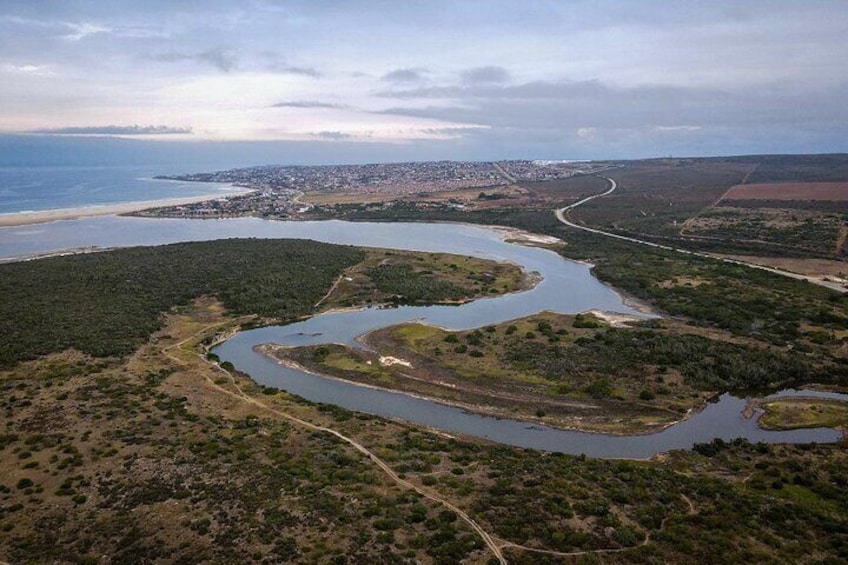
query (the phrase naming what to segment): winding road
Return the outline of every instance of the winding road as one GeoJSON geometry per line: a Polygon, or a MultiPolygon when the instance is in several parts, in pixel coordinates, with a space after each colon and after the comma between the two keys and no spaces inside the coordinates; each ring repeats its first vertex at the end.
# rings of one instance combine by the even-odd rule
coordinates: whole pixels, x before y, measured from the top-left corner
{"type": "Polygon", "coordinates": [[[760,270],[798,280],[804,281],[843,293],[848,291],[839,284],[792,272],[738,260],[713,256],[709,254],[661,244],[592,228],[569,221],[567,215],[569,211],[590,201],[613,193],[619,187],[614,179],[607,177],[599,177],[610,183],[610,188],[603,192],[587,197],[567,206],[554,210],[555,215],[560,222],[572,228],[616,239],[660,249],[723,262],[729,264],[737,265],[760,270]]]}

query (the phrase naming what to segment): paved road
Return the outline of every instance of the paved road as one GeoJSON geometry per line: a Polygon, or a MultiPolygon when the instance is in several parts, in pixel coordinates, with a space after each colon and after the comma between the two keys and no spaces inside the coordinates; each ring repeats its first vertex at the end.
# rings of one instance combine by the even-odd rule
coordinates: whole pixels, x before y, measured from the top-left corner
{"type": "Polygon", "coordinates": [[[720,261],[725,263],[757,269],[798,280],[802,280],[840,292],[845,293],[846,289],[839,284],[814,278],[804,275],[783,270],[732,259],[716,257],[706,253],[698,252],[638,239],[580,225],[569,221],[566,216],[569,211],[590,201],[613,193],[617,188],[617,184],[613,179],[606,177],[600,177],[610,183],[610,188],[604,192],[584,198],[573,204],[554,210],[557,219],[564,224],[573,228],[607,237],[656,248],[694,256],[720,261]]]}

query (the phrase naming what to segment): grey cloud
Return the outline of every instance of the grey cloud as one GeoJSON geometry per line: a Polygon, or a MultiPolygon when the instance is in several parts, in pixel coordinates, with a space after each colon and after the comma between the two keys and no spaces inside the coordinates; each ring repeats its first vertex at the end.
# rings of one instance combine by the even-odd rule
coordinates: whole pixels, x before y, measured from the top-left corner
{"type": "Polygon", "coordinates": [[[848,119],[848,110],[840,101],[848,98],[848,84],[812,93],[778,87],[759,90],[725,91],[708,88],[692,88],[657,86],[626,88],[612,87],[596,81],[572,81],[552,82],[540,81],[511,86],[481,85],[412,89],[403,92],[382,94],[400,99],[448,99],[451,105],[401,106],[389,108],[380,112],[385,114],[442,120],[448,122],[485,125],[494,128],[516,128],[532,130],[595,128],[624,130],[633,128],[679,135],[700,135],[709,128],[722,127],[768,128],[777,126],[816,130],[824,124],[845,123],[848,119]]]}
{"type": "Polygon", "coordinates": [[[237,67],[237,61],[233,53],[227,50],[220,48],[216,48],[196,53],[188,53],[172,52],[159,54],[150,56],[150,59],[163,62],[173,62],[192,61],[210,65],[224,72],[229,72],[237,67]]]}
{"type": "Polygon", "coordinates": [[[421,129],[422,133],[439,136],[447,136],[460,137],[475,132],[481,128],[473,127],[456,126],[450,127],[429,128],[421,129]]]}
{"type": "Polygon", "coordinates": [[[192,133],[192,129],[187,127],[155,126],[142,126],[136,125],[122,126],[110,125],[108,126],[90,126],[70,127],[34,130],[27,133],[58,135],[161,135],[188,134],[192,133]]]}
{"type": "Polygon", "coordinates": [[[259,55],[263,61],[260,65],[264,70],[281,74],[288,74],[305,76],[317,78],[324,75],[317,69],[310,67],[294,65],[287,62],[286,57],[282,54],[274,50],[264,50],[259,55]]]}
{"type": "Polygon", "coordinates": [[[268,70],[276,73],[306,76],[316,78],[323,76],[321,72],[314,68],[290,65],[279,62],[271,63],[267,68],[268,70]]]}
{"type": "Polygon", "coordinates": [[[418,69],[405,68],[403,69],[397,69],[385,74],[381,78],[381,80],[398,83],[409,82],[416,82],[424,78],[422,71],[418,69]]]}
{"type": "Polygon", "coordinates": [[[453,98],[462,96],[469,92],[467,88],[456,86],[427,86],[429,87],[408,88],[400,90],[385,90],[374,93],[376,97],[403,99],[408,99],[425,98],[429,99],[438,98],[453,98]]]}
{"type": "Polygon", "coordinates": [[[508,71],[502,67],[498,66],[485,66],[470,69],[463,71],[460,76],[464,82],[474,84],[504,83],[510,81],[510,75],[508,71]]]}
{"type": "Polygon", "coordinates": [[[309,108],[332,109],[341,109],[349,107],[342,104],[328,103],[317,101],[283,101],[271,105],[272,108],[309,108]]]}

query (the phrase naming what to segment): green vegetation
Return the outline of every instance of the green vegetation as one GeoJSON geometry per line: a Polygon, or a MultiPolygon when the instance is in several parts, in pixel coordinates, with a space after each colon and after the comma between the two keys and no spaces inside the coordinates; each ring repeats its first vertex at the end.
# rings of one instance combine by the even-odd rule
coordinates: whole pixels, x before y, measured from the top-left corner
{"type": "MultiPolygon", "coordinates": [[[[369,460],[330,434],[313,432],[261,413],[239,411],[211,389],[204,389],[203,396],[181,396],[186,390],[172,387],[173,382],[191,382],[195,392],[204,380],[185,381],[186,374],[169,366],[156,348],[144,347],[145,364],[104,363],[72,353],[19,365],[0,374],[0,412],[5,436],[0,448],[0,475],[10,488],[0,488],[0,559],[14,563],[98,563],[105,554],[112,563],[172,562],[183,563],[359,563],[454,563],[476,552],[482,545],[480,538],[454,516],[444,516],[444,508],[391,483],[369,460]]],[[[294,405],[320,419],[325,414],[351,421],[350,426],[381,426],[377,419],[300,403],[294,405]]],[[[167,329],[178,336],[179,326],[167,329]]]]}
{"type": "Polygon", "coordinates": [[[832,400],[793,398],[764,402],[758,405],[765,411],[759,421],[762,426],[771,429],[791,429],[817,427],[848,428],[848,402],[832,400]]]}
{"type": "Polygon", "coordinates": [[[466,295],[465,290],[459,286],[430,275],[415,273],[411,265],[404,265],[384,264],[371,269],[366,273],[374,282],[379,291],[399,297],[399,300],[406,302],[431,302],[439,300],[459,300],[466,295]]]}
{"type": "Polygon", "coordinates": [[[161,326],[163,312],[204,295],[217,296],[233,314],[254,314],[271,319],[291,319],[308,313],[343,269],[362,260],[365,254],[359,249],[302,240],[225,240],[219,241],[124,249],[105,252],[0,265],[0,335],[0,366],[8,366],[19,361],[71,348],[100,357],[129,354],[161,326]]]}
{"type": "Polygon", "coordinates": [[[366,249],[366,260],[346,270],[342,279],[338,281],[333,291],[321,304],[325,307],[346,307],[364,304],[392,303],[397,304],[462,302],[476,297],[494,295],[518,290],[528,286],[528,281],[519,266],[494,261],[450,254],[373,249],[366,249]]]}
{"type": "MultiPolygon", "coordinates": [[[[11,562],[94,562],[105,554],[113,561],[368,563],[482,563],[489,559],[478,536],[451,511],[391,482],[366,456],[329,434],[302,428],[279,415],[220,392],[236,381],[251,398],[353,437],[381,456],[399,476],[447,499],[474,518],[487,531],[509,542],[545,550],[590,552],[577,559],[623,563],[706,562],[840,562],[848,559],[848,462],[844,446],[774,446],[716,442],[647,462],[594,460],[460,440],[331,406],[317,406],[210,368],[190,350],[170,349],[203,328],[236,323],[215,309],[198,311],[184,305],[162,330],[128,359],[95,359],[70,351],[0,369],[0,557],[11,562]],[[619,553],[594,553],[615,548],[619,553]]],[[[619,402],[617,394],[649,406],[692,394],[694,383],[744,379],[743,360],[761,348],[727,343],[711,348],[706,337],[685,334],[678,322],[647,323],[644,328],[610,329],[592,315],[566,321],[546,316],[452,335],[411,325],[397,331],[413,346],[465,364],[486,363],[499,346],[514,342],[518,356],[512,363],[545,369],[549,353],[562,348],[599,367],[580,391],[543,383],[546,398],[603,396],[598,402],[619,402]],[[707,347],[711,366],[703,368],[687,357],[700,355],[707,347]],[[605,370],[634,376],[627,388],[628,379],[596,378],[605,370]],[[622,360],[598,363],[608,346],[622,360]]],[[[815,369],[829,345],[803,353],[782,352],[773,371],[783,379],[801,359],[815,369]]],[[[518,548],[504,549],[511,563],[560,563],[563,559],[518,548]]],[[[98,313],[80,309],[75,326],[99,323],[98,313]]],[[[538,418],[551,418],[548,404],[532,403],[538,418]]],[[[529,375],[519,387],[538,386],[541,377],[529,375]]],[[[317,356],[334,360],[333,346],[317,356]]],[[[86,277],[81,267],[73,276],[86,277]]]]}
{"type": "MultiPolygon", "coordinates": [[[[775,446],[738,441],[709,444],[709,456],[694,452],[675,452],[661,462],[609,461],[552,454],[540,455],[500,446],[472,444],[409,429],[387,446],[387,457],[395,459],[395,467],[470,508],[475,519],[503,539],[541,549],[590,552],[577,562],[650,563],[683,563],[694,559],[706,563],[838,562],[848,558],[848,536],[846,451],[843,446],[775,446]],[[591,553],[596,550],[631,548],[616,554],[591,553]]],[[[507,553],[510,563],[567,563],[571,560],[513,549],[507,553]]]]}
{"type": "Polygon", "coordinates": [[[599,279],[672,315],[685,317],[697,325],[725,330],[778,345],[793,344],[796,349],[804,350],[840,347],[842,337],[838,334],[848,323],[848,296],[818,286],[755,269],[638,245],[572,229],[558,222],[548,207],[512,209],[508,208],[471,212],[443,209],[421,209],[397,206],[387,211],[345,213],[344,207],[336,209],[345,219],[432,220],[459,221],[513,227],[560,238],[568,244],[558,251],[568,258],[588,261],[595,265],[593,272],[599,279]]]}
{"type": "Polygon", "coordinates": [[[494,415],[543,420],[550,424],[597,431],[640,432],[655,430],[657,425],[678,421],[682,414],[717,393],[775,389],[810,382],[846,380],[846,368],[831,361],[779,348],[727,341],[728,336],[715,332],[711,338],[684,324],[672,321],[659,325],[652,321],[616,329],[588,314],[569,316],[545,313],[483,329],[453,332],[417,324],[408,324],[371,332],[366,339],[368,350],[357,350],[337,345],[296,348],[269,348],[264,351],[280,358],[291,359],[313,370],[340,378],[459,403],[475,411],[494,415]],[[380,356],[405,360],[405,364],[383,364],[380,356]]]}
{"type": "Polygon", "coordinates": [[[571,258],[588,260],[595,263],[594,273],[602,280],[656,306],[669,314],[685,317],[698,325],[717,328],[779,345],[794,343],[796,349],[808,349],[822,345],[818,332],[822,332],[826,337],[824,341],[839,347],[841,341],[833,334],[848,325],[848,296],[814,285],[755,269],[606,239],[598,235],[572,232],[568,239],[571,244],[562,252],[571,258]]]}

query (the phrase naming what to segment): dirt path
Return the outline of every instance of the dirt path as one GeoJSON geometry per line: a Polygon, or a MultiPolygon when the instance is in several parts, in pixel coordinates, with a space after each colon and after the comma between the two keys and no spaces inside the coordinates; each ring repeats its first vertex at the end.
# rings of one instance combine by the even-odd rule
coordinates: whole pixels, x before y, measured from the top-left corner
{"type": "Polygon", "coordinates": [[[314,304],[313,309],[316,309],[334,293],[341,281],[347,276],[344,272],[336,278],[333,284],[327,292],[319,301],[314,304]]]}
{"type": "MultiPolygon", "coordinates": [[[[401,477],[386,463],[364,445],[334,429],[312,423],[266,404],[244,392],[233,374],[210,360],[192,347],[186,349],[187,344],[216,328],[233,324],[232,319],[205,326],[187,338],[161,349],[164,356],[180,366],[188,366],[189,362],[173,354],[175,349],[195,357],[204,365],[227,376],[231,389],[219,384],[208,374],[203,375],[209,387],[225,395],[258,408],[309,430],[327,433],[348,444],[370,460],[393,482],[403,488],[411,490],[432,501],[454,512],[476,532],[501,565],[507,565],[507,560],[503,553],[504,548],[562,557],[575,557],[591,554],[607,554],[618,553],[642,547],[651,542],[651,532],[647,531],[642,542],[635,546],[630,547],[564,552],[530,547],[497,538],[485,530],[466,512],[448,500],[401,477]]],[[[686,495],[680,494],[682,499],[688,507],[687,515],[695,515],[697,511],[692,501],[686,495]]],[[[661,523],[658,532],[664,531],[667,521],[675,516],[666,516],[661,523]]],[[[0,560],[0,565],[7,565],[0,560]]]]}
{"type": "MultiPolygon", "coordinates": [[[[725,191],[713,202],[699,211],[689,218],[684,221],[678,234],[682,237],[686,237],[686,233],[697,218],[698,218],[703,214],[717,206],[720,202],[726,198],[736,185],[733,185],[725,191]]],[[[751,168],[741,180],[739,184],[745,184],[750,176],[756,171],[759,166],[759,162],[751,168]]]]}
{"type": "MultiPolygon", "coordinates": [[[[642,542],[632,547],[615,548],[591,550],[568,552],[562,552],[529,547],[509,542],[501,542],[500,549],[515,549],[537,553],[562,557],[577,557],[592,554],[606,554],[619,553],[643,547],[651,542],[651,532],[647,531],[642,542]]],[[[698,513],[691,500],[686,495],[680,494],[682,500],[687,504],[688,508],[687,515],[690,516],[698,513]]],[[[666,516],[661,522],[657,532],[660,533],[664,531],[668,520],[675,516],[666,516]]]]}
{"type": "Polygon", "coordinates": [[[835,245],[835,252],[838,257],[842,252],[845,247],[846,239],[848,239],[848,224],[842,223],[840,226],[837,238],[835,245]]]}
{"type": "Polygon", "coordinates": [[[500,547],[489,533],[485,530],[465,512],[449,501],[402,478],[386,463],[362,444],[334,429],[314,424],[268,405],[246,394],[229,371],[210,361],[197,351],[184,349],[185,344],[197,339],[201,335],[217,327],[232,323],[228,321],[206,326],[191,336],[175,344],[166,347],[161,350],[166,357],[183,367],[189,363],[170,353],[176,348],[197,356],[203,363],[228,376],[234,391],[217,384],[208,374],[204,376],[208,386],[220,392],[273,414],[309,430],[328,433],[348,444],[368,458],[399,486],[414,491],[428,499],[441,505],[456,513],[479,535],[498,561],[503,565],[507,564],[500,547]]]}

